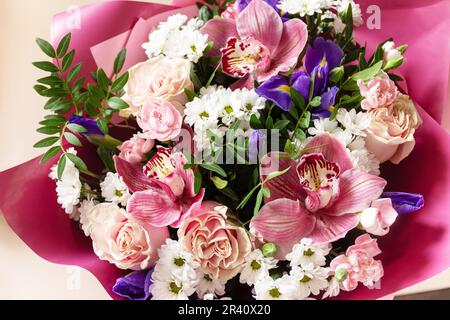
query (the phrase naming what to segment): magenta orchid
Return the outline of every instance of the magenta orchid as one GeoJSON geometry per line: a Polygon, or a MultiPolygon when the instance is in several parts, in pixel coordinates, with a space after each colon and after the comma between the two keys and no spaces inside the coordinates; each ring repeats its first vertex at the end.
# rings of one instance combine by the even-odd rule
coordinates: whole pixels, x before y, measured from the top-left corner
{"type": "Polygon", "coordinates": [[[284,23],[274,8],[262,0],[253,0],[238,16],[236,20],[224,18],[210,20],[203,28],[202,32],[208,35],[210,40],[214,42],[214,47],[210,54],[222,56],[222,68],[224,73],[236,78],[243,78],[249,80],[255,79],[261,83],[282,72],[287,72],[296,66],[299,57],[306,45],[308,34],[306,24],[299,19],[292,19],[284,23]]]}
{"type": "Polygon", "coordinates": [[[202,188],[198,194],[195,193],[194,182],[194,174],[191,169],[185,170],[186,159],[183,154],[163,147],[158,147],[158,152],[148,163],[144,168],[140,165],[132,164],[117,157],[114,158],[117,171],[127,186],[133,194],[128,202],[127,211],[131,215],[138,221],[157,227],[171,226],[177,228],[190,213],[193,207],[202,202],[205,192],[202,188]]]}
{"type": "Polygon", "coordinates": [[[270,198],[266,199],[266,204],[251,223],[251,229],[266,241],[275,243],[280,246],[281,252],[288,252],[294,244],[303,238],[309,238],[318,243],[328,243],[341,239],[351,230],[358,226],[359,220],[356,214],[369,207],[371,203],[379,198],[386,184],[384,179],[353,168],[349,154],[342,144],[335,138],[328,134],[323,134],[312,139],[305,148],[312,151],[304,156],[298,161],[294,161],[284,154],[274,153],[267,155],[261,165],[261,175],[263,180],[275,171],[274,161],[279,162],[280,171],[290,169],[287,173],[266,183],[264,187],[270,189],[270,198]]]}

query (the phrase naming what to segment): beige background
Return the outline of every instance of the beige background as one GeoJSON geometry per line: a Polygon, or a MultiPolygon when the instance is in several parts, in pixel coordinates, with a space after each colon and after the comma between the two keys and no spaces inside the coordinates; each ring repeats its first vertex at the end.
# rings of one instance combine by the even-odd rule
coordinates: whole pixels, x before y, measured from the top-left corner
{"type": "MultiPolygon", "coordinates": [[[[48,39],[50,35],[49,26],[52,14],[65,9],[72,5],[86,4],[95,1],[85,0],[0,0],[0,37],[1,41],[0,58],[0,171],[7,169],[38,156],[40,152],[30,147],[41,137],[35,132],[37,124],[43,117],[43,99],[36,95],[32,89],[34,81],[42,75],[31,66],[31,62],[43,59],[33,40],[38,36],[48,39]]],[[[0,299],[110,299],[99,283],[90,273],[77,269],[51,264],[38,257],[29,249],[22,242],[8,227],[0,213],[0,260],[2,264],[0,275],[0,299]]],[[[450,287],[450,272],[408,290],[402,293],[410,293],[450,287]]]]}

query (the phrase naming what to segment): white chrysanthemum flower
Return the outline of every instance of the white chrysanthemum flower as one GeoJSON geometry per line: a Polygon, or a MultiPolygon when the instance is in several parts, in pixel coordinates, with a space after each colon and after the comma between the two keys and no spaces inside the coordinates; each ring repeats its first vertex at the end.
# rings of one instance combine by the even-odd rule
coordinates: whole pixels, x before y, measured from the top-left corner
{"type": "Polygon", "coordinates": [[[108,172],[106,177],[104,181],[100,184],[102,195],[107,202],[111,202],[115,204],[121,204],[122,206],[126,206],[128,201],[130,197],[130,192],[120,176],[116,173],[108,172]]]}
{"type": "Polygon", "coordinates": [[[295,293],[295,299],[302,300],[307,298],[311,295],[318,295],[321,290],[328,288],[328,272],[326,268],[319,267],[315,267],[312,263],[304,267],[293,267],[290,274],[291,282],[293,282],[296,288],[295,293]]]}
{"type": "Polygon", "coordinates": [[[290,14],[299,14],[302,18],[306,15],[311,16],[317,13],[322,13],[322,11],[331,7],[333,2],[329,0],[281,0],[278,7],[282,12],[286,12],[290,14]]]}
{"type": "Polygon", "coordinates": [[[176,277],[190,283],[190,285],[194,287],[198,282],[198,274],[196,270],[199,266],[199,264],[190,253],[186,252],[178,241],[168,239],[165,244],[158,250],[159,260],[154,268],[153,278],[157,280],[163,280],[167,278],[176,277]]]}
{"type": "Polygon", "coordinates": [[[203,298],[204,301],[211,301],[215,300],[226,301],[232,301],[232,298],[228,297],[223,297],[219,299],[216,299],[215,295],[213,294],[206,294],[203,298]]]}
{"type": "Polygon", "coordinates": [[[294,246],[292,252],[286,255],[286,260],[290,261],[290,266],[307,266],[312,263],[315,266],[324,266],[326,263],[326,257],[331,250],[331,245],[320,245],[314,244],[312,240],[306,238],[302,239],[300,243],[294,246]]]}
{"type": "MultiPolygon", "coordinates": [[[[80,180],[80,174],[74,163],[67,158],[66,159],[66,163],[64,171],[62,175],[61,180],[58,181],[57,169],[57,165],[53,166],[49,175],[52,180],[57,180],[56,186],[56,190],[58,197],[57,201],[62,207],[66,213],[76,220],[78,219],[78,215],[76,213],[76,206],[80,203],[80,199],[82,187],[82,184],[80,180]]],[[[77,153],[73,147],[65,151],[67,152],[76,155],[77,153]]]]}
{"type": "Polygon", "coordinates": [[[359,169],[365,172],[375,175],[380,175],[380,163],[378,159],[372,154],[368,151],[366,147],[364,138],[358,137],[351,142],[347,147],[354,167],[359,169]]]}
{"type": "Polygon", "coordinates": [[[310,135],[315,136],[320,135],[324,133],[328,133],[332,134],[337,131],[341,130],[338,126],[338,122],[336,121],[331,120],[328,118],[323,118],[321,119],[315,119],[313,122],[314,127],[309,128],[308,131],[310,135]]]}
{"type": "Polygon", "coordinates": [[[149,36],[149,42],[142,45],[150,59],[161,54],[174,58],[186,58],[195,63],[202,57],[208,44],[208,36],[200,32],[200,29],[204,22],[194,18],[187,23],[188,17],[180,14],[176,14],[168,18],[167,22],[162,22],[149,36]]]}
{"type": "Polygon", "coordinates": [[[344,31],[346,26],[343,22],[340,16],[336,15],[335,13],[331,11],[328,11],[323,14],[322,19],[332,19],[332,22],[330,22],[330,25],[336,34],[339,34],[343,32],[344,31]]]}
{"type": "MultiPolygon", "coordinates": [[[[92,220],[90,216],[90,213],[98,203],[93,197],[89,196],[88,197],[88,198],[82,202],[78,210],[80,214],[80,221],[81,227],[87,237],[89,237],[91,233],[92,227],[92,220]]],[[[88,189],[88,186],[85,186],[86,189],[88,189]]]]}
{"type": "Polygon", "coordinates": [[[276,280],[270,277],[265,278],[259,281],[255,284],[254,293],[254,298],[257,300],[295,300],[295,292],[296,288],[293,283],[291,278],[287,276],[283,276],[283,277],[276,280]]]}
{"type": "Polygon", "coordinates": [[[235,133],[235,138],[248,136],[251,129],[249,121],[252,115],[259,116],[259,111],[265,107],[265,99],[258,96],[254,90],[242,89],[233,91],[222,87],[214,86],[201,89],[199,97],[186,104],[185,111],[185,123],[194,128],[194,139],[198,151],[205,151],[214,150],[214,146],[211,146],[212,135],[220,140],[224,137],[229,127],[238,120],[239,126],[235,133]]]}
{"type": "Polygon", "coordinates": [[[359,26],[363,24],[364,22],[363,18],[362,17],[362,13],[360,5],[356,3],[352,0],[335,0],[334,5],[339,14],[340,13],[346,13],[350,4],[352,7],[352,11],[354,24],[355,26],[359,26]]]}
{"type": "Polygon", "coordinates": [[[338,110],[337,121],[355,136],[359,136],[366,137],[366,130],[370,127],[371,119],[367,112],[359,112],[357,113],[355,109],[349,111],[343,108],[338,110]]]}
{"type": "Polygon", "coordinates": [[[337,297],[340,293],[340,287],[341,285],[334,275],[329,281],[329,283],[328,287],[324,293],[322,297],[322,299],[337,297]]]}
{"type": "MultiPolygon", "coordinates": [[[[198,279],[199,278],[196,290],[197,294],[200,299],[204,299],[207,295],[211,295],[214,297],[223,296],[225,293],[225,286],[226,284],[219,280],[214,278],[211,274],[199,273],[198,279]]],[[[209,300],[214,300],[213,298],[209,300]]]]}
{"type": "Polygon", "coordinates": [[[269,276],[269,270],[273,269],[277,267],[277,261],[273,258],[264,256],[261,250],[257,249],[251,253],[246,259],[242,270],[240,276],[240,283],[244,284],[248,284],[250,286],[254,285],[257,282],[269,276]]]}
{"type": "Polygon", "coordinates": [[[195,289],[189,281],[185,281],[184,279],[180,279],[174,276],[170,276],[163,279],[154,280],[150,287],[150,291],[152,295],[152,300],[189,300],[189,297],[195,293],[195,289]]]}

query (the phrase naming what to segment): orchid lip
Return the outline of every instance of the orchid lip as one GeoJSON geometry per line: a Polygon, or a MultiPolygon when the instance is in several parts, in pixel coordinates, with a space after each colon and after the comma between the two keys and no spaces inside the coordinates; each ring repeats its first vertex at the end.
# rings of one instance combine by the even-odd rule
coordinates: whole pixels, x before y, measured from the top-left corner
{"type": "Polygon", "coordinates": [[[175,172],[176,168],[176,163],[172,156],[173,149],[169,149],[161,147],[158,147],[158,151],[156,155],[147,163],[143,170],[145,175],[150,178],[155,179],[161,180],[168,177],[175,172]]]}

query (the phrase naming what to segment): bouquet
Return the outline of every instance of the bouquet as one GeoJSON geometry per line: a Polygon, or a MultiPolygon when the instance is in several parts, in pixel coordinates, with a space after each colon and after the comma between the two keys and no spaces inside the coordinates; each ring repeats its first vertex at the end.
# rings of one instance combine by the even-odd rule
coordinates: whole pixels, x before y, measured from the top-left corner
{"type": "Polygon", "coordinates": [[[353,1],[249,0],[227,1],[210,0],[177,9],[152,4],[155,15],[149,20],[140,19],[135,27],[139,32],[120,34],[91,49],[97,68],[74,45],[71,32],[61,36],[54,44],[38,38],[37,44],[51,60],[33,63],[36,67],[49,73],[34,88],[39,95],[49,98],[44,108],[50,112],[41,122],[38,131],[47,136],[34,146],[47,149],[40,161],[49,170],[47,180],[56,190],[55,199],[66,214],[57,217],[77,235],[75,240],[91,250],[100,264],[93,272],[115,269],[102,277],[116,296],[136,300],[240,299],[291,300],[338,298],[361,292],[373,292],[383,288],[384,275],[389,276],[384,260],[394,248],[379,245],[394,232],[399,234],[407,221],[423,214],[424,196],[409,189],[392,188],[402,167],[415,156],[416,137],[427,117],[409,96],[402,76],[397,70],[405,61],[406,44],[398,45],[390,38],[377,44],[371,54],[367,46],[355,40],[354,29],[363,23],[360,5],[353,1]],[[126,38],[134,46],[122,45],[126,38]]]}

